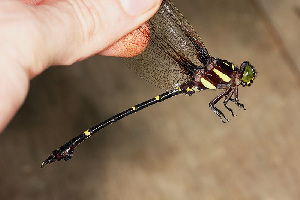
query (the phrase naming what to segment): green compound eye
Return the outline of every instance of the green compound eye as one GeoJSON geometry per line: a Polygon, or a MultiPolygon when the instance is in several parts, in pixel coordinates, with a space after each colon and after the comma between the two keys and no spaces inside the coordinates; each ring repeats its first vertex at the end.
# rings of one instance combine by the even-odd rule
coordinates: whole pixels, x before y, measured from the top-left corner
{"type": "Polygon", "coordinates": [[[256,72],[253,66],[247,61],[243,62],[240,69],[241,69],[242,75],[241,80],[241,84],[244,86],[249,86],[253,83],[253,79],[254,80],[256,76],[256,72]]]}

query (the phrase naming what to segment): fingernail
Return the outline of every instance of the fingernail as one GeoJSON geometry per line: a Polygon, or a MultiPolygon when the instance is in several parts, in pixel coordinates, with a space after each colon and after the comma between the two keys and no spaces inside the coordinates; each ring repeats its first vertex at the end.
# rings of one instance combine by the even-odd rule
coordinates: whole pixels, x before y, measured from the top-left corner
{"type": "Polygon", "coordinates": [[[132,16],[136,16],[146,12],[156,5],[157,4],[157,0],[119,0],[123,8],[128,14],[132,16]]]}

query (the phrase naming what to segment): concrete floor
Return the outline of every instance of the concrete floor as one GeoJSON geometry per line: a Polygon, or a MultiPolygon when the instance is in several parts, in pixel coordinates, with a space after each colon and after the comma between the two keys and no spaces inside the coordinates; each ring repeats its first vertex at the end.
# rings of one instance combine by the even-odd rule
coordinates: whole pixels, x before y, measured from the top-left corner
{"type": "Polygon", "coordinates": [[[94,57],[76,64],[71,67],[53,67],[32,81],[30,93],[23,107],[8,127],[0,137],[0,199],[23,200],[97,199],[112,200],[169,199],[176,200],[191,199],[254,200],[265,199],[280,200],[284,199],[295,200],[300,197],[300,139],[299,126],[300,42],[300,2],[295,0],[210,0],[188,0],[184,1],[174,0],[175,4],[195,28],[204,41],[211,55],[232,61],[239,66],[242,61],[249,60],[259,70],[258,78],[251,88],[240,88],[240,101],[246,105],[247,111],[235,109],[238,117],[231,119],[230,123],[222,124],[208,107],[208,103],[219,91],[206,91],[196,94],[191,97],[180,96],[149,108],[125,119],[103,130],[101,134],[82,144],[71,161],[55,163],[41,170],[40,165],[50,152],[86,129],[127,108],[163,92],[140,78],[129,70],[120,58],[94,57]]]}

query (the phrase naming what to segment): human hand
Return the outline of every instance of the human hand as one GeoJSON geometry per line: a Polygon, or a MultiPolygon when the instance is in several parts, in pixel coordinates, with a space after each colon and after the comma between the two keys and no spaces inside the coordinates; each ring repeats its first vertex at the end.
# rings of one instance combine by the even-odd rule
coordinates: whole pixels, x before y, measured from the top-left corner
{"type": "MultiPolygon", "coordinates": [[[[133,56],[133,51],[128,55],[126,48],[122,49],[120,43],[115,42],[131,31],[139,27],[142,23],[146,21],[156,12],[162,0],[55,0],[0,0],[0,72],[1,76],[0,83],[0,132],[2,131],[23,103],[28,91],[30,80],[52,65],[68,65],[96,54],[111,56],[133,56]]],[[[144,43],[134,49],[135,53],[140,53],[146,46],[144,43]]],[[[141,43],[146,42],[135,37],[127,40],[138,39],[141,43]]]]}

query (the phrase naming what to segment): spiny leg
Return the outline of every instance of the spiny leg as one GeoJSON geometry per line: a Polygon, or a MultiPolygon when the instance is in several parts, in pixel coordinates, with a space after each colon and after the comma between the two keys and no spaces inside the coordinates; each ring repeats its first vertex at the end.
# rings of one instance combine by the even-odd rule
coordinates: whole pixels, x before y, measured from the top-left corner
{"type": "Polygon", "coordinates": [[[220,111],[217,107],[216,109],[215,104],[219,101],[226,95],[230,92],[231,88],[229,88],[225,90],[214,98],[209,104],[209,106],[214,113],[217,114],[222,122],[225,123],[229,121],[225,116],[222,111],[220,111]]]}
{"type": "Polygon", "coordinates": [[[238,95],[238,87],[235,87],[234,92],[235,99],[233,101],[239,108],[243,108],[243,110],[246,110],[243,104],[239,102],[238,95]]]}
{"type": "Polygon", "coordinates": [[[232,97],[234,93],[234,89],[233,91],[232,89],[226,97],[224,101],[223,102],[224,105],[226,109],[230,111],[233,117],[235,117],[236,116],[233,111],[233,109],[229,108],[227,105],[228,101],[233,99],[230,97],[232,97]]]}
{"type": "Polygon", "coordinates": [[[244,104],[240,103],[238,98],[234,98],[233,100],[232,98],[230,99],[229,100],[235,103],[238,107],[244,109],[242,110],[246,110],[246,107],[245,109],[244,104]]]}
{"type": "Polygon", "coordinates": [[[239,108],[244,108],[242,109],[246,110],[243,104],[239,102],[238,95],[238,87],[235,87],[235,89],[230,91],[231,92],[227,95],[226,96],[226,97],[223,103],[226,108],[231,112],[233,117],[237,116],[233,113],[233,109],[229,108],[227,105],[228,101],[231,101],[235,103],[239,108]],[[232,98],[232,97],[234,93],[235,98],[232,98]]]}
{"type": "Polygon", "coordinates": [[[244,108],[242,109],[247,110],[245,109],[243,104],[239,102],[238,95],[238,87],[235,87],[235,89],[230,91],[228,95],[225,95],[226,97],[223,103],[226,108],[231,112],[233,117],[235,117],[236,116],[233,111],[233,109],[229,108],[227,105],[228,101],[231,101],[235,103],[239,108],[244,108]],[[234,93],[235,98],[233,99],[232,97],[234,93]]]}
{"type": "Polygon", "coordinates": [[[209,106],[213,112],[219,116],[220,120],[224,123],[229,122],[229,121],[225,116],[222,111],[221,111],[217,108],[214,106],[215,105],[210,103],[209,106]]]}

